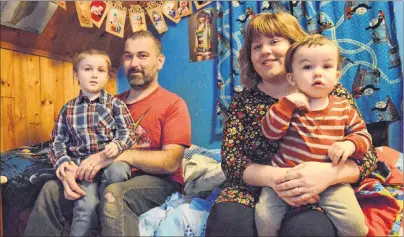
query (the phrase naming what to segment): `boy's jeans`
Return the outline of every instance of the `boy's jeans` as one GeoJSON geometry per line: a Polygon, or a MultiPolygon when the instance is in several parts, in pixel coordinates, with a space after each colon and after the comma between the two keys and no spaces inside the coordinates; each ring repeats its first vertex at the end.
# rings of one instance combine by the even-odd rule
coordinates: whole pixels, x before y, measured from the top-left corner
{"type": "Polygon", "coordinates": [[[103,169],[99,176],[98,174],[94,182],[88,182],[84,180],[80,182],[80,185],[87,195],[74,202],[73,214],[73,218],[71,230],[71,236],[89,236],[92,234],[92,230],[98,226],[98,221],[97,208],[100,198],[103,194],[106,187],[110,184],[114,183],[127,181],[131,176],[131,171],[130,167],[127,163],[123,162],[115,162],[103,169]]]}

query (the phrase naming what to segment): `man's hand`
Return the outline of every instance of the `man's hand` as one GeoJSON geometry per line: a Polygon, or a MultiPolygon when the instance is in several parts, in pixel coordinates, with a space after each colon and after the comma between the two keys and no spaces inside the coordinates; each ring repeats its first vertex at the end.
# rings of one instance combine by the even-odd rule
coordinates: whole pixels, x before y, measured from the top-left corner
{"type": "Polygon", "coordinates": [[[353,142],[349,141],[344,141],[340,142],[336,142],[333,144],[331,146],[328,150],[328,155],[330,158],[334,166],[335,165],[340,164],[344,164],[347,159],[354,153],[356,148],[353,142]]]}
{"type": "Polygon", "coordinates": [[[310,111],[309,99],[308,98],[306,95],[298,91],[293,93],[292,93],[285,97],[293,103],[294,103],[297,108],[301,110],[304,110],[308,112],[310,111]]]}
{"type": "Polygon", "coordinates": [[[77,176],[79,180],[83,180],[83,179],[91,183],[94,179],[99,170],[108,166],[113,162],[113,159],[110,159],[106,157],[102,151],[98,153],[91,155],[82,161],[80,165],[77,170],[77,176]]]}
{"type": "Polygon", "coordinates": [[[57,176],[59,180],[63,181],[63,180],[66,175],[66,171],[72,171],[76,172],[77,168],[77,166],[74,162],[70,161],[69,161],[61,164],[56,171],[56,176],[57,176]]]}
{"type": "Polygon", "coordinates": [[[76,200],[86,195],[85,191],[80,187],[76,181],[76,172],[78,168],[78,166],[73,162],[65,162],[61,165],[60,165],[56,172],[57,177],[61,180],[64,187],[64,195],[67,200],[76,200]]]}
{"type": "Polygon", "coordinates": [[[118,155],[119,151],[118,145],[114,142],[111,142],[106,145],[104,150],[103,151],[103,152],[106,157],[111,159],[112,158],[116,157],[118,155]]]}

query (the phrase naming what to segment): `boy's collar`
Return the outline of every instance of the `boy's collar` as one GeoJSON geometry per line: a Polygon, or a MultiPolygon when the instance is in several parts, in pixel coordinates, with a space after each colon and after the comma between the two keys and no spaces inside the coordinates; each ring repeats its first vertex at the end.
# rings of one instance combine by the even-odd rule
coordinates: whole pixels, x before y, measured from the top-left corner
{"type": "MultiPolygon", "coordinates": [[[[98,101],[100,103],[105,104],[107,100],[107,93],[103,88],[100,93],[99,97],[98,97],[92,101],[96,102],[98,101]]],[[[78,101],[76,102],[80,103],[84,101],[88,103],[90,102],[89,98],[83,94],[81,90],[80,91],[78,98],[78,101]]]]}

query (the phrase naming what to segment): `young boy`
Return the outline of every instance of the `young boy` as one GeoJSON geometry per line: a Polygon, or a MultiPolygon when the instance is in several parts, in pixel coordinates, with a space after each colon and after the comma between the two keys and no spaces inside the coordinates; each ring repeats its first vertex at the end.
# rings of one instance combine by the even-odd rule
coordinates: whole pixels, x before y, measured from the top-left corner
{"type": "MultiPolygon", "coordinates": [[[[270,107],[262,121],[262,130],[264,135],[271,140],[283,139],[278,153],[272,160],[272,165],[282,167],[293,167],[301,163],[309,161],[324,162],[331,162],[335,165],[343,164],[348,158],[360,159],[371,146],[371,137],[367,130],[364,122],[346,99],[336,97],[330,94],[337,82],[340,75],[340,54],[337,46],[325,37],[317,34],[313,35],[293,44],[286,53],[285,63],[287,79],[292,86],[296,86],[298,91],[280,99],[278,103],[270,107]]],[[[333,186],[320,193],[319,205],[325,212],[336,227],[339,236],[365,236],[368,232],[362,211],[358,203],[353,190],[349,184],[342,184],[333,186]]],[[[272,188],[264,187],[255,211],[256,217],[257,229],[260,235],[276,236],[283,217],[290,206],[278,196],[272,188]]]]}
{"type": "Polygon", "coordinates": [[[103,196],[103,192],[107,185],[128,180],[131,176],[131,170],[128,164],[121,162],[115,162],[98,173],[94,180],[88,179],[97,162],[90,160],[82,162],[91,155],[99,152],[108,158],[112,159],[125,150],[133,147],[135,136],[135,124],[125,104],[118,99],[110,95],[103,89],[109,77],[111,62],[109,57],[105,52],[93,49],[89,49],[76,55],[73,61],[75,79],[79,81],[81,89],[79,96],[66,103],[61,110],[52,133],[52,145],[50,153],[51,160],[57,170],[58,178],[68,169],[71,162],[78,164],[77,177],[81,178],[80,184],[86,195],[74,202],[73,217],[71,232],[71,236],[88,236],[97,225],[98,221],[96,208],[99,201],[99,196],[103,196]]]}

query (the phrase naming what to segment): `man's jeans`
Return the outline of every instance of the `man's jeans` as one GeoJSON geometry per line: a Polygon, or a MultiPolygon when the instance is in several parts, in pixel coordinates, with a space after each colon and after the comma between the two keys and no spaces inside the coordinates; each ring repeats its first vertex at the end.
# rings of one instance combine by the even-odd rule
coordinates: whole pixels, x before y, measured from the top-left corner
{"type": "Polygon", "coordinates": [[[74,200],[73,217],[71,232],[71,236],[87,236],[91,235],[94,228],[98,227],[98,223],[97,208],[100,198],[104,192],[105,189],[109,184],[127,181],[131,176],[131,168],[127,163],[123,162],[115,162],[110,165],[101,171],[100,175],[97,175],[94,182],[80,181],[80,185],[87,195],[75,201],[74,200]]]}
{"type": "MultiPolygon", "coordinates": [[[[168,196],[175,192],[180,191],[181,185],[175,182],[167,175],[154,176],[137,171],[137,175],[125,182],[111,184],[105,189],[103,197],[100,201],[100,210],[99,214],[102,230],[102,235],[107,236],[139,236],[138,224],[140,215],[149,210],[164,203],[168,196]]],[[[59,180],[53,180],[46,182],[36,201],[24,234],[26,236],[62,236],[65,222],[72,219],[73,202],[65,199],[64,194],[63,186],[59,180]]]]}

